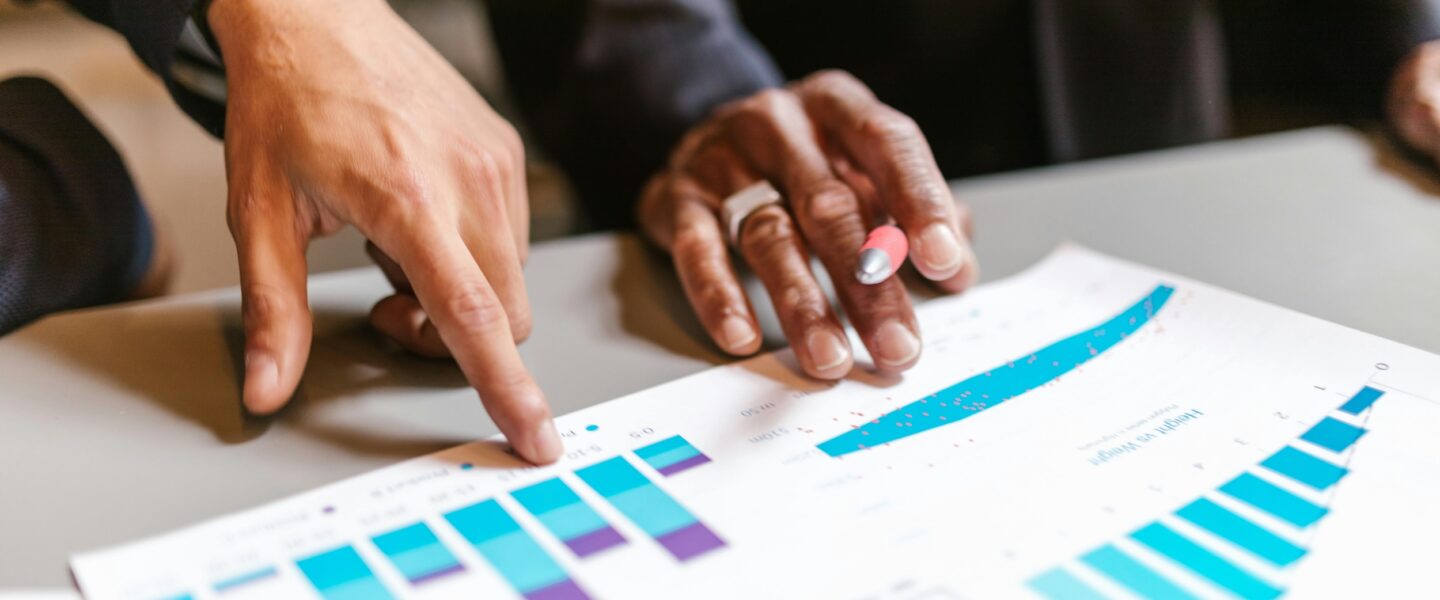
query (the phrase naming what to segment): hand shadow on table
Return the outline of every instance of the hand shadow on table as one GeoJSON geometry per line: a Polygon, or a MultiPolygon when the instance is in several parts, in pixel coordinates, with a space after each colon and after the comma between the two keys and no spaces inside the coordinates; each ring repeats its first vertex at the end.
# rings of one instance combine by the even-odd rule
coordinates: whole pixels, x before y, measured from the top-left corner
{"type": "MultiPolygon", "coordinates": [[[[130,396],[148,401],[174,416],[207,429],[221,444],[237,444],[255,440],[279,421],[310,436],[359,453],[414,456],[470,440],[389,436],[335,426],[311,414],[318,405],[362,391],[380,388],[467,388],[464,378],[452,362],[420,359],[395,348],[371,330],[363,313],[317,310],[310,360],[298,391],[286,408],[269,417],[250,416],[239,400],[244,371],[244,333],[238,308],[215,308],[213,304],[140,306],[117,319],[113,312],[75,312],[51,326],[45,322],[13,334],[16,341],[43,348],[37,351],[68,360],[92,377],[102,378],[131,392],[130,396]]],[[[62,380],[53,386],[56,402],[66,401],[69,386],[62,380]]]]}
{"type": "Polygon", "coordinates": [[[1440,200],[1440,173],[1437,169],[1436,158],[1417,151],[1390,134],[1378,133],[1371,133],[1367,136],[1374,148],[1374,161],[1378,168],[1401,179],[1434,200],[1440,200]]]}

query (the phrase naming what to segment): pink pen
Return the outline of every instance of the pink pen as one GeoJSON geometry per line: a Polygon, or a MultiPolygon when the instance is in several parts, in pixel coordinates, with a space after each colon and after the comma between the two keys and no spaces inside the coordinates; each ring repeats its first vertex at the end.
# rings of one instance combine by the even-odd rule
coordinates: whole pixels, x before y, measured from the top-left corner
{"type": "Polygon", "coordinates": [[[906,259],[908,251],[908,241],[903,231],[892,225],[885,225],[877,228],[869,233],[859,253],[855,274],[858,281],[866,285],[873,285],[885,281],[899,269],[906,259]]]}

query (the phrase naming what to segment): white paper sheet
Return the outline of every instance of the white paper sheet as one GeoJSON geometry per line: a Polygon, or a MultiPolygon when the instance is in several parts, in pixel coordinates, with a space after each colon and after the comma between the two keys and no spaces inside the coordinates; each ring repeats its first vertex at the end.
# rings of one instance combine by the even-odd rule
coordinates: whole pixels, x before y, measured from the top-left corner
{"type": "Polygon", "coordinates": [[[72,557],[72,567],[87,598],[663,598],[812,597],[816,598],[1127,597],[1182,592],[1204,597],[1370,595],[1435,588],[1429,574],[1439,517],[1440,459],[1440,358],[1189,280],[1067,247],[1020,276],[920,308],[926,348],[920,365],[893,380],[862,372],[834,386],[799,378],[787,351],[734,363],[559,418],[568,453],[558,465],[533,469],[508,456],[496,440],[472,443],[155,538],[72,557]]]}

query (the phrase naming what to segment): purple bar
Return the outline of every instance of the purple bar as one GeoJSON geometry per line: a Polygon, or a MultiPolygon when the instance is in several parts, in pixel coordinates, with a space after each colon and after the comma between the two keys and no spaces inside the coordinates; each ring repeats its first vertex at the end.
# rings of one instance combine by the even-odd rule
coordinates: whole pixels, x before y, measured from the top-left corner
{"type": "Polygon", "coordinates": [[[589,600],[589,597],[571,578],[561,582],[523,594],[527,600],[589,600]]]}
{"type": "Polygon", "coordinates": [[[710,458],[703,454],[698,454],[692,457],[675,463],[658,470],[658,472],[667,477],[684,470],[703,464],[710,462],[710,458]]]}
{"type": "Polygon", "coordinates": [[[685,561],[715,549],[725,547],[725,542],[703,524],[696,521],[696,523],[658,537],[657,540],[680,561],[685,561]]]}
{"type": "Polygon", "coordinates": [[[452,566],[429,573],[410,579],[412,585],[421,585],[449,575],[466,571],[462,564],[457,564],[452,566]]]}
{"type": "Polygon", "coordinates": [[[607,525],[602,528],[586,534],[564,541],[576,556],[582,558],[625,543],[626,539],[612,527],[607,525]]]}

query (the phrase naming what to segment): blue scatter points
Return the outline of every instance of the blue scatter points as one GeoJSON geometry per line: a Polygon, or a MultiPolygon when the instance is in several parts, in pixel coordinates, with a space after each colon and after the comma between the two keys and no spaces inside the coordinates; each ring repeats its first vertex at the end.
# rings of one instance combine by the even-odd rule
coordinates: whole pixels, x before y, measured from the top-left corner
{"type": "Polygon", "coordinates": [[[1051,382],[1118,344],[1153,319],[1173,295],[1174,287],[1160,285],[1127,309],[1104,323],[1054,343],[1035,352],[960,382],[817,445],[821,450],[834,457],[897,440],[944,425],[960,421],[1051,382]]]}

